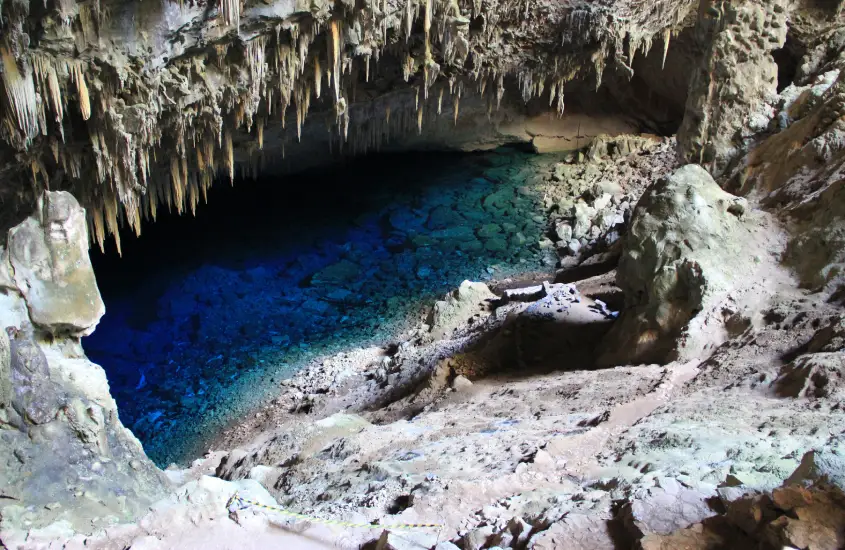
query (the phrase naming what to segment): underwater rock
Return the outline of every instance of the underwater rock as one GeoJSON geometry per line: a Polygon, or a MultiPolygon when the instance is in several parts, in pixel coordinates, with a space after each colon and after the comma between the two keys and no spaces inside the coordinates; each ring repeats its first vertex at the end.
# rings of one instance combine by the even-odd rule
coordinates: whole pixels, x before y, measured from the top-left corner
{"type": "Polygon", "coordinates": [[[350,283],[360,275],[361,269],[359,265],[348,260],[342,260],[325,268],[314,274],[311,282],[315,285],[344,285],[350,283]]]}

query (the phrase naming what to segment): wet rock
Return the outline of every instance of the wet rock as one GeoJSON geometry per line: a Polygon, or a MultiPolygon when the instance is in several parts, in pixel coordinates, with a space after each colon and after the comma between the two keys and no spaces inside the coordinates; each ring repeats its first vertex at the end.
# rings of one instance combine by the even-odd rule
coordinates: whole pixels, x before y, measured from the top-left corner
{"type": "Polygon", "coordinates": [[[32,322],[41,329],[54,334],[63,333],[86,335],[93,331],[105,311],[88,255],[88,236],[85,212],[73,196],[66,192],[47,192],[40,197],[35,214],[9,231],[9,256],[16,287],[24,297],[32,322]]]}
{"type": "Polygon", "coordinates": [[[312,284],[319,285],[340,285],[347,284],[354,280],[359,276],[361,269],[359,265],[348,260],[342,260],[325,268],[314,274],[312,278],[312,284]]]}
{"type": "Polygon", "coordinates": [[[505,252],[508,248],[507,241],[502,238],[492,238],[485,241],[484,244],[485,249],[491,252],[505,252]]]}
{"type": "Polygon", "coordinates": [[[477,233],[478,237],[484,239],[490,238],[495,236],[502,232],[502,227],[497,224],[486,224],[479,229],[477,233]]]}

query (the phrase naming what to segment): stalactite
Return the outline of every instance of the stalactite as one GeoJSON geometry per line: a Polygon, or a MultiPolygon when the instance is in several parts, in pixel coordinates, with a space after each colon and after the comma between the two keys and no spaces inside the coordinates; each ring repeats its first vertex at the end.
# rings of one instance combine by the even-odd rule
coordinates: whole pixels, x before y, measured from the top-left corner
{"type": "Polygon", "coordinates": [[[22,132],[27,140],[35,136],[38,132],[39,124],[37,106],[37,97],[31,72],[27,69],[22,74],[12,53],[4,46],[0,46],[0,61],[4,70],[0,74],[6,94],[6,99],[14,118],[14,125],[22,132]]]}
{"type": "Polygon", "coordinates": [[[318,99],[321,94],[322,72],[319,57],[315,55],[314,60],[314,84],[315,94],[318,99]]]}
{"type": "Polygon", "coordinates": [[[219,10],[223,18],[224,23],[228,26],[234,26],[239,30],[240,6],[240,0],[220,0],[219,5],[219,10]]]}
{"type": "Polygon", "coordinates": [[[330,47],[332,67],[332,76],[336,102],[340,100],[341,91],[340,86],[341,62],[341,29],[339,20],[333,19],[330,23],[330,47]]]}
{"type": "Polygon", "coordinates": [[[459,115],[460,93],[460,89],[457,94],[454,95],[454,125],[457,125],[458,115],[459,115]]]}
{"type": "Polygon", "coordinates": [[[155,221],[157,217],[157,207],[159,199],[157,195],[157,185],[153,184],[148,186],[149,207],[151,216],[153,221],[155,221]]]}
{"type": "Polygon", "coordinates": [[[664,29],[663,42],[662,69],[665,69],[665,66],[668,54],[671,39],[672,35],[672,29],[670,28],[664,29]]]}
{"type": "Polygon", "coordinates": [[[424,109],[422,105],[419,105],[417,111],[417,123],[418,135],[422,135],[422,131],[423,115],[424,109]]]}
{"type": "Polygon", "coordinates": [[[231,185],[234,183],[234,154],[232,134],[230,130],[226,129],[224,132],[224,158],[225,164],[231,185]]]}
{"type": "Polygon", "coordinates": [[[439,116],[442,112],[442,103],[444,92],[444,88],[440,87],[437,104],[437,113],[439,116]]]}
{"type": "Polygon", "coordinates": [[[257,130],[258,146],[259,150],[263,150],[264,146],[264,119],[260,118],[257,123],[257,130]]]}
{"type": "Polygon", "coordinates": [[[114,238],[118,254],[122,256],[122,251],[118,225],[118,209],[117,198],[113,196],[104,198],[105,220],[108,231],[114,238]]]}
{"type": "Polygon", "coordinates": [[[404,19],[405,25],[405,38],[406,44],[410,38],[412,32],[413,18],[414,20],[413,11],[413,0],[406,0],[405,9],[405,15],[404,19]]]}
{"type": "Polygon", "coordinates": [[[497,80],[496,99],[496,109],[498,110],[500,107],[501,101],[503,97],[505,91],[504,82],[504,76],[500,73],[497,80]]]}
{"type": "Polygon", "coordinates": [[[177,212],[181,214],[183,199],[183,183],[181,180],[181,169],[179,164],[179,160],[176,156],[172,156],[170,161],[171,189],[173,193],[173,202],[176,206],[177,212]]]}
{"type": "Polygon", "coordinates": [[[80,109],[83,120],[88,120],[91,115],[90,99],[88,89],[82,69],[81,63],[77,62],[70,65],[70,71],[72,78],[76,85],[79,98],[80,109]]]}
{"type": "Polygon", "coordinates": [[[104,252],[105,229],[103,215],[103,208],[100,206],[89,209],[91,216],[91,222],[93,226],[93,233],[101,251],[104,252]]]}
{"type": "Polygon", "coordinates": [[[52,111],[55,116],[55,121],[60,124],[64,116],[62,100],[61,89],[58,79],[58,76],[53,62],[45,56],[41,55],[34,55],[31,57],[36,80],[40,89],[46,91],[49,98],[52,111]]]}

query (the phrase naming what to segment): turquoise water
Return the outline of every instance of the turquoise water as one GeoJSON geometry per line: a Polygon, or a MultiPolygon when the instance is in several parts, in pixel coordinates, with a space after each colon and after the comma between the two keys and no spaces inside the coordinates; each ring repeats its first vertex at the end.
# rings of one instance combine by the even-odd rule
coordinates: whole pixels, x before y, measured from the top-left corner
{"type": "Polygon", "coordinates": [[[422,310],[466,279],[485,280],[527,271],[549,270],[554,261],[537,244],[547,230],[546,215],[532,179],[540,158],[508,148],[481,154],[430,154],[369,156],[330,170],[271,180],[237,182],[234,188],[218,184],[196,218],[169,216],[145,227],[141,239],[124,236],[124,257],[95,253],[93,260],[108,312],[95,333],[83,342],[89,356],[105,368],[124,423],[139,437],[150,457],[160,465],[183,463],[199,455],[216,432],[272,395],[279,382],[313,359],[350,348],[387,342],[419,318],[422,310]]]}

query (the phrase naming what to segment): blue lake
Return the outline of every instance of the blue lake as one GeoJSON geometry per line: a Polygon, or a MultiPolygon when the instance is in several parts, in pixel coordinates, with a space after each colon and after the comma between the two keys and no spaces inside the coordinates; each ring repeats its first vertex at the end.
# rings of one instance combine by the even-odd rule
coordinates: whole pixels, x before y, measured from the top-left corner
{"type": "Polygon", "coordinates": [[[272,396],[280,381],[313,359],[354,347],[386,343],[419,319],[424,309],[466,279],[487,280],[525,272],[552,270],[553,260],[538,244],[548,228],[541,198],[532,184],[538,156],[508,148],[485,153],[390,155],[364,157],[327,170],[277,178],[216,185],[209,193],[209,204],[200,206],[196,217],[160,214],[158,222],[145,224],[141,238],[124,233],[122,259],[112,250],[91,253],[107,312],[95,333],[82,342],[91,359],[105,367],[123,423],[139,437],[151,458],[161,466],[188,461],[203,453],[209,440],[220,430],[272,396]]]}

